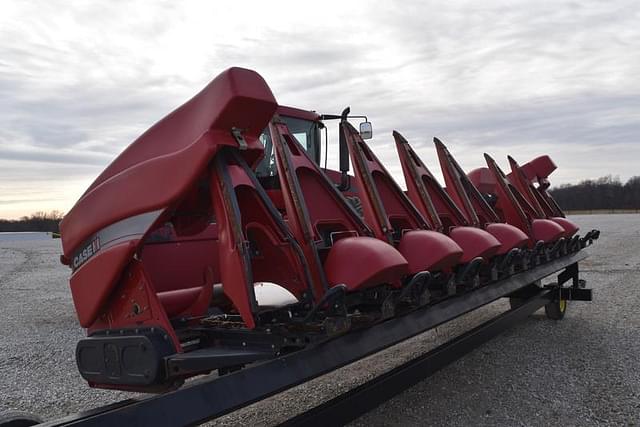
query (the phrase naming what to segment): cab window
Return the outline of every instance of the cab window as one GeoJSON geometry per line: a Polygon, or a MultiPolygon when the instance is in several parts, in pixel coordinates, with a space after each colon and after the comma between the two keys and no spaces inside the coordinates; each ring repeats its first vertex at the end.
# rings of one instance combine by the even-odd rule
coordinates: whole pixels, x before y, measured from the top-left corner
{"type": "MultiPolygon", "coordinates": [[[[280,117],[287,125],[291,133],[310,155],[317,163],[320,154],[319,133],[318,123],[312,121],[284,116],[280,117]]],[[[255,170],[258,177],[264,177],[275,176],[277,173],[275,162],[275,154],[272,143],[270,134],[268,128],[263,131],[259,138],[265,149],[264,157],[255,170]]]]}

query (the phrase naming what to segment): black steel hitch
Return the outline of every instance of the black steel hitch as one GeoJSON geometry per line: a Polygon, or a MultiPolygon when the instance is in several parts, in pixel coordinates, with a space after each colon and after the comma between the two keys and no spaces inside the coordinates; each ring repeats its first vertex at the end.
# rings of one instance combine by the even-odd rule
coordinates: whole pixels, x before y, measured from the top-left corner
{"type": "Polygon", "coordinates": [[[343,284],[339,284],[329,289],[322,298],[306,315],[301,321],[303,323],[309,322],[314,320],[318,320],[317,318],[320,314],[324,315],[322,317],[334,315],[335,316],[347,316],[346,302],[345,303],[347,287],[343,284]]]}
{"type": "Polygon", "coordinates": [[[554,258],[563,252],[563,248],[567,249],[566,248],[566,238],[562,237],[556,241],[553,246],[549,249],[548,254],[551,258],[554,258]]]}
{"type": "Polygon", "coordinates": [[[571,253],[576,252],[581,249],[580,236],[576,235],[570,239],[570,240],[568,244],[568,252],[571,253]]]}
{"type": "Polygon", "coordinates": [[[581,249],[592,243],[593,241],[598,239],[600,235],[600,230],[594,229],[590,231],[584,236],[580,240],[581,249]]]}
{"type": "Polygon", "coordinates": [[[512,248],[508,253],[503,256],[498,265],[498,270],[499,274],[502,273],[502,276],[509,275],[513,273],[513,268],[515,263],[522,257],[523,253],[522,249],[516,248],[512,248]]]}
{"type": "Polygon", "coordinates": [[[418,306],[422,306],[429,303],[431,294],[428,288],[428,286],[432,279],[432,275],[427,271],[423,271],[414,275],[398,296],[396,300],[397,303],[412,303],[418,306]]]}
{"type": "Polygon", "coordinates": [[[347,287],[343,284],[339,284],[329,289],[322,298],[309,312],[301,321],[303,325],[309,322],[317,321],[321,321],[325,333],[329,336],[333,336],[338,335],[347,331],[351,328],[351,321],[348,315],[346,300],[347,287]]]}
{"type": "Polygon", "coordinates": [[[458,285],[466,286],[470,285],[471,288],[475,288],[479,286],[479,272],[485,260],[481,257],[477,257],[472,260],[466,264],[459,270],[457,271],[455,280],[458,285]]]}

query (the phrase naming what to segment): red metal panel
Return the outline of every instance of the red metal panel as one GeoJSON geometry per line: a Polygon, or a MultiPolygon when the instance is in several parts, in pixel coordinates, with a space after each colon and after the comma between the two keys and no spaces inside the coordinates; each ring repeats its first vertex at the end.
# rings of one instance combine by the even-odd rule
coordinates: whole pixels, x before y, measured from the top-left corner
{"type": "Polygon", "coordinates": [[[557,240],[565,235],[565,231],[563,227],[557,223],[553,221],[545,219],[534,219],[531,223],[531,235],[534,241],[542,241],[545,243],[549,243],[557,240]]]}
{"type": "Polygon", "coordinates": [[[211,177],[212,202],[214,206],[216,219],[218,224],[219,258],[219,265],[225,267],[221,269],[220,275],[225,295],[230,299],[248,328],[253,328],[257,325],[254,316],[258,309],[253,287],[254,281],[251,270],[250,256],[246,246],[244,232],[242,228],[240,213],[234,205],[235,196],[233,185],[229,177],[224,176],[224,166],[220,159],[216,159],[216,165],[211,177]]]}
{"type": "Polygon", "coordinates": [[[252,172],[236,152],[226,151],[216,155],[211,181],[212,199],[218,224],[218,250],[221,279],[225,295],[229,298],[241,316],[248,328],[253,328],[257,325],[255,315],[258,309],[254,291],[254,283],[263,281],[276,283],[288,290],[300,300],[309,295],[311,283],[304,268],[302,254],[298,252],[285,224],[252,172]]]}
{"type": "MultiPolygon", "coordinates": [[[[547,218],[555,222],[565,230],[563,237],[568,238],[572,237],[579,229],[579,227],[565,218],[557,216],[557,206],[550,196],[547,195],[546,190],[541,184],[537,189],[523,168],[519,166],[515,159],[510,156],[508,158],[512,172],[507,176],[509,180],[521,193],[534,208],[539,217],[543,218],[547,218]]],[[[538,167],[543,171],[539,173],[546,174],[550,173],[556,168],[547,155],[535,159],[529,164],[538,167]]]]}
{"type": "Polygon", "coordinates": [[[106,300],[115,287],[126,262],[130,260],[138,241],[134,240],[122,243],[106,249],[102,249],[100,256],[94,256],[83,265],[71,276],[70,283],[73,300],[80,324],[86,328],[93,323],[106,300]]]}
{"type": "Polygon", "coordinates": [[[446,146],[438,139],[434,137],[434,142],[442,171],[445,180],[446,190],[458,207],[462,209],[471,225],[483,227],[489,223],[493,223],[500,222],[500,218],[484,199],[482,195],[474,185],[448,150],[446,146]]]}
{"type": "Polygon", "coordinates": [[[105,303],[101,308],[99,316],[88,328],[88,335],[98,331],[109,329],[129,328],[133,326],[146,328],[159,327],[168,335],[177,351],[181,352],[182,348],[179,340],[156,294],[145,273],[144,267],[140,261],[134,259],[124,271],[118,284],[105,303]]]}
{"type": "Polygon", "coordinates": [[[510,187],[505,175],[494,160],[487,154],[484,155],[489,168],[496,180],[497,184],[495,189],[497,198],[496,208],[506,222],[519,228],[530,236],[532,236],[531,222],[532,218],[528,217],[523,207],[516,198],[516,196],[510,187]]]}
{"type": "Polygon", "coordinates": [[[506,254],[513,248],[523,248],[527,246],[530,238],[521,230],[509,224],[503,223],[490,223],[486,225],[486,231],[493,235],[497,240],[501,242],[501,246],[496,254],[502,255],[506,254]]]}
{"type": "Polygon", "coordinates": [[[521,166],[521,169],[529,181],[535,182],[539,185],[535,188],[534,194],[541,204],[549,216],[563,217],[565,216],[561,209],[553,198],[547,191],[550,185],[547,177],[557,168],[555,164],[549,156],[542,155],[521,166]]]}
{"type": "Polygon", "coordinates": [[[461,262],[466,263],[477,257],[488,259],[495,255],[501,246],[500,242],[489,233],[478,228],[467,227],[468,222],[462,212],[455,204],[411,147],[407,140],[394,130],[394,136],[408,190],[408,196],[425,217],[430,218],[435,229],[446,233],[462,248],[464,253],[461,262]]]}
{"type": "Polygon", "coordinates": [[[361,199],[365,221],[373,229],[375,237],[394,243],[391,235],[395,229],[401,228],[410,230],[430,228],[429,224],[393,180],[382,164],[360,136],[358,131],[346,121],[341,121],[340,130],[346,140],[355,174],[356,182],[361,191],[361,199]]]}
{"type": "Polygon", "coordinates": [[[568,238],[572,237],[574,235],[579,231],[579,227],[574,223],[566,218],[560,217],[550,217],[549,219],[554,222],[561,226],[564,230],[563,237],[568,238]]]}
{"type": "Polygon", "coordinates": [[[424,217],[429,219],[433,228],[438,231],[447,232],[450,227],[468,225],[465,215],[445,191],[412,148],[406,139],[399,132],[395,131],[393,133],[407,187],[407,195],[424,217]]]}
{"type": "Polygon", "coordinates": [[[460,262],[465,263],[472,261],[475,257],[481,257],[487,260],[496,255],[502,243],[489,233],[481,229],[472,227],[455,227],[450,230],[449,236],[462,248],[464,254],[460,262]]]}
{"type": "MultiPolygon", "coordinates": [[[[118,285],[118,274],[126,268],[145,236],[154,226],[168,220],[184,198],[186,208],[198,207],[199,200],[194,190],[208,175],[208,165],[221,146],[242,147],[242,155],[248,163],[255,163],[264,153],[258,137],[276,110],[277,104],[268,86],[256,72],[232,67],[218,76],[197,95],[156,124],[130,145],[93,183],[60,224],[65,258],[71,259],[82,243],[94,235],[144,213],[158,212],[143,223],[143,229],[135,229],[135,239],[130,238],[125,249],[114,249],[110,253],[105,246],[96,252],[71,278],[72,290],[83,326],[90,325],[109,295],[118,285]],[[241,137],[231,134],[237,130],[242,130],[241,137]]],[[[208,254],[210,261],[200,259],[187,261],[187,265],[196,277],[192,279],[189,274],[157,281],[170,314],[203,312],[208,306],[207,296],[213,291],[206,286],[198,293],[196,288],[208,285],[217,277],[214,250],[208,254]]],[[[174,220],[175,231],[185,234],[196,234],[207,226],[207,212],[201,216],[186,225],[182,216],[174,220]]],[[[153,267],[153,253],[156,248],[146,252],[151,276],[157,277],[162,269],[153,267]]],[[[110,236],[116,241],[125,239],[129,229],[122,229],[125,234],[110,236]]],[[[158,306],[162,309],[153,287],[149,285],[158,306]]]]}
{"type": "Polygon", "coordinates": [[[347,237],[337,241],[333,246],[326,259],[325,266],[328,281],[331,286],[345,284],[350,290],[354,290],[386,283],[394,284],[409,273],[407,261],[396,249],[382,241],[371,237],[347,237]]]}
{"type": "Polygon", "coordinates": [[[320,116],[317,112],[286,106],[279,105],[277,111],[279,115],[297,118],[316,122],[320,121],[320,116]]]}
{"type": "Polygon", "coordinates": [[[515,195],[511,194],[508,183],[503,181],[501,187],[505,187],[511,195],[511,199],[503,194],[501,205],[499,193],[497,209],[501,209],[504,203],[513,217],[509,217],[511,221],[505,217],[500,218],[495,211],[491,208],[473,182],[483,185],[485,190],[495,195],[498,190],[498,177],[488,168],[476,169],[475,173],[467,175],[440,140],[434,139],[440,163],[447,186],[447,191],[454,200],[459,200],[466,215],[474,225],[483,227],[501,242],[501,246],[496,253],[500,255],[506,254],[511,248],[519,248],[531,245],[533,234],[529,227],[531,218],[527,217],[516,199],[515,195]],[[501,222],[506,220],[508,224],[501,222]]]}
{"type": "Polygon", "coordinates": [[[276,101],[265,81],[254,71],[238,68],[231,68],[218,76],[197,95],[153,126],[121,153],[94,182],[60,224],[64,254],[69,257],[79,244],[100,229],[123,218],[164,207],[176,201],[203,171],[220,144],[238,145],[233,138],[221,141],[209,132],[217,129],[229,135],[232,128],[242,129],[250,149],[246,154],[250,163],[260,157],[261,152],[257,138],[277,108],[276,101]]]}
{"type": "Polygon", "coordinates": [[[376,237],[394,245],[394,235],[399,238],[398,250],[409,262],[411,274],[426,270],[433,271],[449,269],[459,262],[463,250],[450,238],[440,233],[430,230],[430,225],[391,177],[382,164],[361,137],[358,131],[346,121],[341,121],[340,130],[347,143],[355,174],[357,184],[361,190],[360,194],[365,220],[372,228],[376,237]]]}
{"type": "Polygon", "coordinates": [[[426,270],[433,271],[448,270],[455,265],[459,263],[463,255],[463,251],[457,243],[445,235],[441,233],[429,230],[413,230],[405,233],[399,243],[398,249],[402,255],[406,258],[409,263],[409,273],[414,274],[426,270]]]}
{"type": "Polygon", "coordinates": [[[85,240],[94,233],[105,227],[122,219],[141,213],[163,208],[180,197],[202,172],[211,157],[217,149],[212,140],[210,134],[206,134],[197,142],[178,153],[168,156],[154,158],[128,169],[109,179],[85,194],[64,218],[60,225],[64,256],[71,257],[74,250],[85,240]]]}
{"type": "Polygon", "coordinates": [[[486,194],[495,194],[496,190],[495,189],[497,183],[495,178],[489,169],[485,167],[481,167],[472,170],[467,173],[467,177],[480,192],[486,194]]]}
{"type": "Polygon", "coordinates": [[[546,179],[557,167],[551,158],[547,155],[544,155],[537,157],[522,166],[522,170],[530,181],[542,179],[546,179]]]}
{"type": "Polygon", "coordinates": [[[561,226],[554,222],[543,218],[536,218],[537,212],[528,202],[524,196],[514,187],[510,183],[504,173],[493,159],[487,154],[485,154],[486,161],[497,182],[496,190],[496,194],[498,198],[497,205],[506,222],[519,228],[530,236],[532,244],[537,241],[541,241],[548,243],[556,240],[564,235],[564,230],[561,226]]]}
{"type": "Polygon", "coordinates": [[[511,173],[507,175],[509,181],[520,193],[534,209],[537,216],[541,218],[546,216],[548,209],[544,209],[538,198],[534,195],[535,189],[531,181],[528,180],[524,172],[513,157],[508,156],[508,160],[511,168],[511,173]]]}
{"type": "Polygon", "coordinates": [[[276,162],[289,226],[303,250],[314,281],[317,297],[324,293],[323,285],[334,286],[342,283],[350,290],[387,283],[399,283],[406,273],[406,261],[391,245],[365,237],[344,237],[348,236],[369,236],[371,232],[358,215],[310,157],[284,124],[276,118],[270,126],[271,136],[276,154],[276,162]]]}

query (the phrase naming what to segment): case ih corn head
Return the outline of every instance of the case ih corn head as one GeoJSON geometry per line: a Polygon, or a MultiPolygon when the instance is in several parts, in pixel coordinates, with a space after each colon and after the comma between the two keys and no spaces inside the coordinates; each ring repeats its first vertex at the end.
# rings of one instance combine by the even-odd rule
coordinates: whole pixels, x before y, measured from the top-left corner
{"type": "MultiPolygon", "coordinates": [[[[596,230],[579,235],[577,226],[567,219],[548,193],[548,176],[556,167],[547,155],[520,165],[510,156],[508,175],[486,154],[487,167],[466,174],[440,140],[433,139],[447,188],[440,185],[401,133],[392,133],[408,189],[403,192],[363,138],[371,131],[367,121],[360,132],[351,125],[348,108],[338,117],[279,106],[265,81],[254,71],[232,68],[219,75],[203,91],[153,126],[125,150],[91,185],[61,223],[63,262],[72,268],[70,283],[78,319],[89,335],[78,343],[76,357],[79,370],[91,387],[166,393],[138,401],[130,401],[86,415],[73,416],[63,422],[188,424],[206,420],[337,368],[502,297],[510,297],[512,309],[506,315],[522,317],[544,305],[550,318],[562,318],[568,300],[591,300],[591,293],[578,278],[577,262],[586,256],[583,249],[599,236],[596,230]],[[324,120],[339,120],[340,171],[321,168],[320,138],[324,120]],[[559,272],[558,283],[543,288],[540,279],[559,272]],[[179,388],[188,377],[213,373],[179,388]],[[286,296],[275,301],[274,293],[286,296]]],[[[456,358],[472,344],[456,341],[438,366],[456,358]]],[[[499,318],[482,331],[497,331],[511,320],[499,318]]]]}

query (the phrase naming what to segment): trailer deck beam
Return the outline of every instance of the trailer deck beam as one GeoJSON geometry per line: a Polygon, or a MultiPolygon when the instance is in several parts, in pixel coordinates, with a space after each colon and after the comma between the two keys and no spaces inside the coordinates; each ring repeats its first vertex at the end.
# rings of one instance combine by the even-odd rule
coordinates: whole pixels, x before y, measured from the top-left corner
{"type": "Polygon", "coordinates": [[[389,399],[413,386],[501,333],[540,308],[554,298],[555,289],[538,289],[537,293],[522,305],[505,312],[427,353],[401,365],[355,388],[332,399],[281,424],[280,427],[343,425],[374,409],[389,399]]]}
{"type": "MultiPolygon", "coordinates": [[[[138,400],[131,399],[46,423],[45,426],[101,426],[124,425],[131,426],[154,425],[194,425],[216,418],[346,365],[398,343],[510,294],[555,273],[569,269],[577,274],[577,263],[589,255],[583,250],[515,275],[493,284],[386,321],[361,330],[357,330],[323,343],[219,377],[211,375],[194,381],[180,389],[167,393],[138,400]]],[[[494,319],[497,323],[487,331],[478,331],[466,339],[464,347],[472,348],[470,344],[494,335],[506,321],[501,317],[494,319]]],[[[540,297],[527,302],[525,306],[531,310],[550,290],[542,289],[540,297]]],[[[438,356],[444,360],[451,356],[448,350],[438,356]]],[[[518,308],[513,313],[526,317],[525,311],[518,308]]],[[[461,352],[460,347],[454,347],[452,351],[461,352]]]]}

